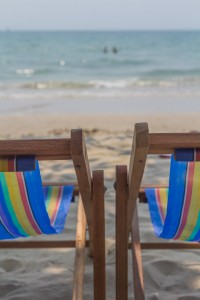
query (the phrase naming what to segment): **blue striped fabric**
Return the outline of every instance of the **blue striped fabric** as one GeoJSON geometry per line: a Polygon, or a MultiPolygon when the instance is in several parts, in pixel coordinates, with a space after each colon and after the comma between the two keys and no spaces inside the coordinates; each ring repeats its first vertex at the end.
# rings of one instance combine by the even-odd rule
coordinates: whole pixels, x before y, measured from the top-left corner
{"type": "MultiPolygon", "coordinates": [[[[200,162],[194,162],[176,161],[172,154],[171,161],[170,172],[169,189],[161,189],[149,188],[145,190],[148,201],[151,218],[156,236],[165,239],[179,239],[185,241],[200,241],[200,203],[199,199],[200,195],[200,162]],[[166,211],[164,212],[164,206],[165,197],[168,193],[166,211]]],[[[186,155],[184,151],[177,151],[179,158],[184,159],[187,157],[191,158],[191,152],[190,149],[186,155]]]]}
{"type": "Polygon", "coordinates": [[[33,157],[27,158],[27,156],[23,162],[23,157],[20,157],[18,161],[18,167],[27,169],[28,164],[32,167],[34,162],[35,170],[20,172],[0,172],[0,240],[9,239],[14,239],[19,237],[23,237],[40,234],[51,234],[60,233],[64,227],[66,218],[73,195],[74,186],[54,187],[49,186],[43,187],[38,162],[33,157]],[[46,207],[47,201],[48,203],[48,207],[46,207]]]}

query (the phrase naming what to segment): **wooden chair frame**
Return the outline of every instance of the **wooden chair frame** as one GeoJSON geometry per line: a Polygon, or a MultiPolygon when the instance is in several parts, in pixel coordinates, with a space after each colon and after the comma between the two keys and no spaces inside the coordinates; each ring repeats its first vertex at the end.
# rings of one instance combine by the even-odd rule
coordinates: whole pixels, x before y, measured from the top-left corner
{"type": "Polygon", "coordinates": [[[115,185],[116,191],[116,300],[128,300],[128,249],[132,250],[133,283],[135,300],[144,300],[145,298],[143,273],[142,262],[141,249],[198,249],[200,248],[200,243],[179,243],[175,242],[171,243],[140,243],[137,204],[138,197],[141,202],[146,202],[144,190],[145,187],[141,187],[141,183],[144,172],[146,161],[148,154],[172,154],[176,148],[200,148],[200,133],[149,133],[148,124],[146,123],[139,123],[135,125],[131,155],[129,167],[129,171],[127,171],[127,167],[123,165],[116,166],[116,181],[115,185]],[[129,242],[129,236],[131,232],[131,242],[129,242]]]}
{"type": "MultiPolygon", "coordinates": [[[[35,155],[37,160],[72,160],[76,174],[77,180],[75,184],[74,197],[79,195],[78,216],[76,234],[76,240],[54,241],[0,241],[0,248],[76,248],[75,255],[75,260],[73,288],[73,300],[79,300],[83,299],[83,286],[84,276],[85,254],[85,247],[89,247],[91,256],[93,257],[94,289],[94,300],[106,300],[105,269],[105,229],[104,206],[104,176],[103,171],[93,171],[91,175],[85,141],[83,133],[81,129],[71,131],[71,139],[45,139],[23,140],[12,140],[0,141],[0,156],[17,155],[35,155]],[[86,240],[86,225],[88,226],[89,236],[89,240],[86,240]]],[[[49,182],[42,185],[65,185],[70,183],[56,182],[49,182]]]]}

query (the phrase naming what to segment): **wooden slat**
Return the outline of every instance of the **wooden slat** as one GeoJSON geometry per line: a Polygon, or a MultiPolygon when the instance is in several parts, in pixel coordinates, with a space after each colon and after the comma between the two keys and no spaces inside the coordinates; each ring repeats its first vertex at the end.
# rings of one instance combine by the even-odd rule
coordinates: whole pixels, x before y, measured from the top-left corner
{"type": "Polygon", "coordinates": [[[104,178],[103,171],[94,171],[93,174],[93,210],[94,220],[93,235],[94,233],[93,240],[93,250],[94,270],[94,300],[106,300],[106,290],[105,255],[105,226],[104,203],[104,178]]]}
{"type": "Polygon", "coordinates": [[[66,241],[67,240],[60,241],[56,240],[48,241],[30,241],[24,240],[26,241],[0,241],[0,249],[3,248],[25,248],[65,248],[74,248],[75,246],[75,242],[74,240],[70,240],[66,241]]]}
{"type": "Polygon", "coordinates": [[[128,191],[127,170],[127,166],[116,166],[116,300],[128,300],[128,246],[127,225],[127,211],[128,191]]]}
{"type": "MultiPolygon", "coordinates": [[[[28,249],[32,248],[36,249],[45,248],[75,248],[76,244],[75,245],[75,240],[67,240],[59,241],[61,240],[43,241],[29,241],[25,240],[27,241],[0,241],[0,249],[28,249]]],[[[86,241],[86,247],[89,247],[89,241],[86,241]]]]}
{"type": "Polygon", "coordinates": [[[81,198],[80,196],[78,207],[78,218],[77,222],[76,241],[76,250],[75,257],[74,272],[73,293],[73,300],[82,300],[83,298],[84,275],[85,263],[85,249],[86,229],[86,220],[82,202],[81,198]]]}
{"type": "MultiPolygon", "coordinates": [[[[0,241],[0,249],[28,249],[35,248],[33,249],[46,248],[75,248],[76,244],[75,245],[75,240],[71,240],[65,241],[67,240],[59,241],[61,240],[47,241],[29,241],[25,240],[27,241],[0,241]]],[[[155,242],[151,243],[147,243],[141,242],[141,249],[144,250],[153,249],[151,250],[178,249],[200,249],[200,243],[190,243],[192,242],[184,243],[179,243],[175,242],[169,243],[157,243],[155,242]]],[[[88,239],[86,242],[86,247],[89,247],[90,242],[88,239]]],[[[129,243],[128,248],[132,250],[132,243],[129,243]]]]}
{"type": "Polygon", "coordinates": [[[128,209],[128,231],[132,230],[131,229],[132,222],[136,203],[143,175],[147,156],[149,147],[149,137],[148,124],[146,123],[139,123],[135,125],[131,155],[131,157],[129,167],[129,176],[128,180],[129,186],[128,209]]]}
{"type": "Polygon", "coordinates": [[[70,139],[36,139],[32,140],[0,140],[0,155],[36,155],[37,159],[42,160],[61,159],[71,159],[71,154],[70,139]]]}
{"type": "MultiPolygon", "coordinates": [[[[191,242],[185,243],[187,242],[179,242],[181,243],[175,242],[168,243],[162,242],[163,243],[157,242],[151,242],[153,243],[147,242],[141,242],[141,249],[144,250],[176,250],[183,249],[181,250],[196,249],[200,249],[200,243],[195,243],[191,242]]],[[[129,243],[129,249],[132,249],[132,243],[129,243]]]]}
{"type": "Polygon", "coordinates": [[[77,188],[78,188],[78,183],[76,182],[67,182],[63,181],[63,182],[58,181],[60,182],[50,181],[46,182],[46,181],[41,184],[44,186],[67,186],[72,185],[77,188]]]}
{"type": "Polygon", "coordinates": [[[134,290],[135,300],[143,300],[145,299],[144,288],[144,284],[143,271],[142,262],[141,249],[140,242],[139,225],[137,207],[137,205],[136,205],[133,219],[131,237],[132,235],[132,255],[133,261],[132,259],[133,267],[133,272],[134,290]]]}
{"type": "Polygon", "coordinates": [[[160,154],[173,153],[175,148],[200,148],[200,133],[152,133],[150,134],[149,135],[149,144],[150,142],[149,150],[149,154],[160,154]]]}
{"type": "Polygon", "coordinates": [[[55,160],[71,160],[71,155],[65,154],[66,155],[62,154],[58,155],[60,154],[56,155],[36,155],[35,158],[39,161],[46,161],[50,160],[48,161],[55,160]]]}
{"type": "Polygon", "coordinates": [[[92,199],[92,193],[91,174],[87,153],[85,141],[83,133],[81,129],[76,129],[78,130],[72,130],[71,133],[71,154],[74,166],[76,173],[79,189],[81,195],[86,216],[87,223],[89,231],[90,241],[90,254],[92,257],[92,247],[93,241],[92,243],[93,235],[93,222],[92,199]]]}

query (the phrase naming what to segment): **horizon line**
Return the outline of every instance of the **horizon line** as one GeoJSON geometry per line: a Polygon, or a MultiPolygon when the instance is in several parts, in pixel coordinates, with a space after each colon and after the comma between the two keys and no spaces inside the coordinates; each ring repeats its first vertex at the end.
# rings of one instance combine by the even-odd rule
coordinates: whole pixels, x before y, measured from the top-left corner
{"type": "Polygon", "coordinates": [[[167,32],[178,31],[200,31],[200,28],[193,28],[189,29],[179,28],[169,29],[165,28],[159,29],[136,29],[14,29],[7,27],[8,28],[0,29],[0,32],[107,32],[125,32],[129,31],[136,32],[146,32],[151,31],[158,32],[169,31],[167,32]]]}

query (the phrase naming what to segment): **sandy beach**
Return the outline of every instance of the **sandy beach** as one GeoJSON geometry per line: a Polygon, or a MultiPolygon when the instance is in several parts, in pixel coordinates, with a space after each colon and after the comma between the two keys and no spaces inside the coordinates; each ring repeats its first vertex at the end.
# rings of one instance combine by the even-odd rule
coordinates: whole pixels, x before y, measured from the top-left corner
{"type": "MultiPolygon", "coordinates": [[[[123,114],[119,115],[103,114],[88,115],[80,114],[48,114],[12,115],[2,116],[0,120],[0,135],[1,139],[69,137],[71,128],[83,128],[85,132],[88,154],[92,170],[105,169],[105,184],[108,189],[105,196],[106,220],[106,245],[107,299],[115,300],[115,247],[114,243],[115,231],[115,199],[113,185],[115,178],[115,164],[128,164],[130,156],[134,123],[148,121],[151,132],[183,132],[200,129],[200,123],[199,114],[195,113],[184,114],[159,114],[159,116],[151,114],[123,114]]],[[[0,254],[0,299],[7,300],[24,300],[30,299],[59,300],[70,299],[72,292],[74,249],[64,250],[55,249],[47,250],[7,250],[1,249],[0,254]]],[[[199,274],[200,270],[199,261],[199,251],[155,251],[143,251],[143,258],[146,300],[183,300],[200,299],[199,294],[200,287],[199,274]]],[[[169,159],[161,159],[157,156],[150,155],[148,159],[143,183],[168,183],[169,159]]],[[[75,177],[71,162],[41,162],[41,169],[43,180],[63,180],[74,181],[75,177]]],[[[156,241],[150,221],[147,204],[139,204],[139,210],[141,241],[156,241]]],[[[57,239],[74,239],[75,233],[77,203],[71,205],[64,233],[50,238],[57,239]]],[[[86,265],[84,294],[85,299],[93,300],[92,279],[92,265],[91,258],[87,257],[86,265]]],[[[133,299],[132,290],[132,272],[130,266],[129,275],[129,299],[133,299]]],[[[129,264],[131,267],[131,253],[129,253],[129,264]]],[[[46,239],[50,237],[41,237],[46,239]]]]}

